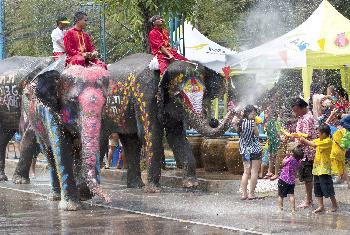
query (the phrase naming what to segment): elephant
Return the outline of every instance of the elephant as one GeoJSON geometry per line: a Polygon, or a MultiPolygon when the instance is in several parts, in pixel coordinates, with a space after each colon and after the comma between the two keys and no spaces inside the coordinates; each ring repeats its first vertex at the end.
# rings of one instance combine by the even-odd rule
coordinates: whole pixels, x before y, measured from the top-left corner
{"type": "MultiPolygon", "coordinates": [[[[100,168],[99,164],[100,154],[100,137],[102,108],[105,104],[109,80],[109,72],[103,68],[98,66],[85,67],[78,65],[72,65],[65,68],[65,64],[64,60],[58,60],[42,71],[26,88],[22,97],[23,103],[23,114],[24,118],[28,124],[27,130],[34,134],[47,158],[50,170],[51,180],[51,198],[55,200],[60,200],[59,208],[63,210],[76,210],[80,208],[78,187],[78,183],[74,173],[76,155],[81,155],[81,172],[77,174],[82,176],[92,194],[100,197],[106,201],[110,201],[109,195],[104,192],[100,185],[100,168]],[[81,146],[81,151],[77,151],[76,146],[81,146]]],[[[22,157],[28,159],[28,155],[22,157]]]]}
{"type": "Polygon", "coordinates": [[[174,153],[175,159],[183,163],[183,186],[189,188],[199,186],[196,177],[196,168],[195,160],[185,133],[188,124],[204,136],[220,136],[228,129],[232,115],[230,111],[222,123],[216,128],[211,128],[202,104],[223,94],[227,85],[223,76],[208,68],[196,62],[190,62],[176,61],[170,64],[161,81],[159,71],[150,70],[148,66],[153,57],[151,54],[140,53],[131,55],[109,66],[111,78],[103,122],[103,136],[101,146],[107,146],[107,136],[114,132],[119,134],[125,153],[125,157],[128,165],[127,176],[127,187],[143,187],[144,184],[141,179],[140,164],[141,146],[143,146],[149,166],[148,173],[148,184],[146,190],[150,192],[159,192],[162,159],[164,155],[163,138],[165,130],[167,140],[174,153]]]}
{"type": "MultiPolygon", "coordinates": [[[[53,62],[52,57],[37,57],[17,56],[15,57],[11,57],[0,61],[0,181],[7,181],[8,179],[5,173],[5,159],[6,147],[13,136],[15,132],[19,130],[19,126],[21,114],[21,96],[24,86],[32,79],[43,69],[53,62]]],[[[36,149],[36,141],[30,143],[29,149],[32,155],[33,155],[36,149]]],[[[29,171],[27,177],[29,180],[29,171]]]]}

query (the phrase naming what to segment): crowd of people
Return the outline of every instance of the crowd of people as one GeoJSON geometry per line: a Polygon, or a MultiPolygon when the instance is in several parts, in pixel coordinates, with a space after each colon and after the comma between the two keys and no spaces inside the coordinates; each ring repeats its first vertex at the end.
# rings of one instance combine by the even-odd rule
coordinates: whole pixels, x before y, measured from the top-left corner
{"type": "MultiPolygon", "coordinates": [[[[313,190],[319,206],[312,212],[317,213],[325,211],[323,198],[330,198],[332,205],[330,211],[334,212],[338,208],[333,184],[345,181],[350,189],[350,183],[348,178],[347,163],[350,154],[347,153],[344,136],[350,122],[348,97],[344,89],[332,86],[328,86],[326,94],[322,94],[321,88],[313,94],[310,100],[310,105],[300,97],[290,100],[289,109],[282,113],[275,110],[272,103],[260,111],[264,113],[264,120],[263,124],[267,137],[267,141],[264,147],[260,146],[258,124],[255,120],[258,112],[257,108],[251,105],[246,106],[237,125],[237,129],[240,135],[240,153],[243,159],[244,171],[241,182],[242,200],[255,199],[255,190],[258,178],[268,179],[272,181],[277,180],[278,190],[278,206],[283,211],[283,199],[289,195],[292,211],[296,212],[294,190],[297,177],[305,186],[305,200],[297,208],[313,208],[313,190]],[[249,177],[250,181],[249,191],[247,187],[249,177]],[[267,173],[264,171],[268,167],[267,173]]],[[[288,109],[288,105],[284,106],[288,109]]]]}

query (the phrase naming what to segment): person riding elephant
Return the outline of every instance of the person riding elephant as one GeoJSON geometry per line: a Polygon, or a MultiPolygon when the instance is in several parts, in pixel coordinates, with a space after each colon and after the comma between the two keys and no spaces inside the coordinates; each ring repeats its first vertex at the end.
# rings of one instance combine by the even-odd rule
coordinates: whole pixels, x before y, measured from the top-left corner
{"type": "MultiPolygon", "coordinates": [[[[40,71],[48,66],[54,60],[50,57],[39,57],[18,56],[14,57],[10,57],[0,61],[0,181],[6,181],[8,178],[5,173],[5,154],[7,145],[15,133],[15,132],[19,131],[19,127],[21,112],[21,95],[25,84],[30,82],[40,71]]],[[[34,140],[31,149],[32,153],[36,149],[34,140]]],[[[28,173],[28,179],[29,177],[29,171],[28,173]]]]}
{"type": "Polygon", "coordinates": [[[24,105],[23,110],[26,114],[28,125],[28,130],[34,131],[35,135],[39,142],[41,147],[47,158],[50,167],[52,190],[52,199],[61,200],[59,205],[62,210],[77,210],[80,205],[77,184],[74,175],[74,163],[75,155],[74,146],[81,145],[82,175],[88,187],[93,195],[99,196],[106,201],[110,200],[109,196],[103,191],[100,185],[99,167],[100,149],[100,137],[102,108],[105,104],[109,79],[109,75],[108,71],[99,66],[84,67],[79,65],[71,65],[64,69],[65,63],[63,59],[57,61],[39,74],[32,83],[28,85],[22,98],[24,105]]]}
{"type": "Polygon", "coordinates": [[[127,187],[143,187],[144,184],[141,179],[140,162],[141,147],[143,144],[149,165],[148,176],[148,191],[158,191],[161,172],[161,162],[164,155],[163,138],[165,128],[167,141],[173,151],[176,160],[184,163],[183,187],[194,187],[198,185],[195,160],[185,133],[189,125],[205,136],[219,136],[227,130],[232,116],[231,112],[227,115],[221,124],[216,128],[210,127],[203,105],[207,101],[223,95],[227,86],[225,79],[218,73],[198,63],[189,63],[185,61],[173,61],[168,67],[160,84],[160,71],[150,70],[148,66],[153,58],[151,54],[135,54],[126,57],[119,61],[109,66],[111,77],[107,102],[103,123],[103,136],[101,146],[107,146],[108,136],[112,133],[118,133],[124,149],[124,155],[128,164],[127,187]],[[163,91],[162,106],[158,106],[155,96],[159,88],[163,91]]]}
{"type": "MultiPolygon", "coordinates": [[[[98,66],[104,69],[107,69],[107,65],[101,61],[97,59],[97,52],[93,46],[92,41],[90,37],[87,33],[83,31],[87,25],[88,18],[86,13],[80,11],[75,13],[74,20],[75,26],[67,31],[64,36],[64,47],[65,47],[67,56],[65,58],[65,67],[68,67],[72,65],[79,65],[84,67],[88,67],[93,65],[98,66]]],[[[21,157],[15,171],[13,178],[13,182],[17,184],[26,184],[30,182],[29,175],[29,163],[27,155],[31,155],[33,149],[31,143],[35,140],[35,135],[34,131],[30,128],[21,128],[23,133],[24,137],[22,141],[23,145],[22,152],[23,157],[21,157]]],[[[22,121],[21,126],[27,125],[25,121],[22,121]]],[[[26,116],[25,112],[22,116],[26,116]]]]}
{"type": "Polygon", "coordinates": [[[160,76],[163,76],[166,70],[170,63],[176,60],[188,61],[188,59],[178,53],[176,49],[170,47],[170,42],[169,33],[164,27],[164,21],[160,15],[156,15],[151,17],[149,21],[153,25],[153,29],[149,32],[149,43],[152,53],[157,59],[159,64],[160,76]]]}
{"type": "Polygon", "coordinates": [[[66,32],[64,38],[64,45],[67,55],[66,60],[66,64],[69,65],[71,64],[74,65],[88,66],[92,64],[100,66],[107,69],[107,65],[101,61],[96,58],[98,54],[92,43],[92,41],[90,37],[87,33],[83,31],[86,28],[88,20],[87,13],[79,11],[75,13],[74,18],[75,26],[66,32]]]}

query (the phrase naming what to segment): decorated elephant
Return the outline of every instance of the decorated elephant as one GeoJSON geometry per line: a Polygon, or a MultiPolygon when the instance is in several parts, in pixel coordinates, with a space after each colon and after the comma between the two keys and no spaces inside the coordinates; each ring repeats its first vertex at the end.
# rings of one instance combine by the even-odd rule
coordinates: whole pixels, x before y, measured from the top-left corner
{"type": "Polygon", "coordinates": [[[51,65],[39,74],[32,83],[27,86],[23,97],[23,115],[28,123],[27,131],[34,131],[36,137],[43,151],[47,157],[50,169],[52,189],[51,195],[53,199],[61,200],[59,205],[62,210],[75,210],[79,208],[79,194],[77,185],[78,183],[74,174],[74,170],[76,155],[81,155],[82,171],[79,175],[84,176],[83,180],[87,185],[92,194],[100,197],[107,201],[110,200],[109,196],[101,190],[99,173],[100,169],[99,163],[100,153],[100,137],[102,109],[105,104],[107,92],[109,75],[108,71],[98,66],[84,67],[77,65],[70,66],[64,69],[64,60],[59,60],[51,65]],[[81,153],[75,152],[80,148],[75,149],[74,146],[81,146],[81,153]]]}
{"type": "Polygon", "coordinates": [[[230,112],[220,126],[216,128],[210,127],[203,107],[203,103],[225,93],[226,82],[222,76],[198,63],[176,61],[170,64],[160,83],[159,71],[150,70],[148,66],[153,57],[148,54],[133,54],[113,64],[109,67],[111,78],[106,108],[103,122],[104,142],[101,146],[107,146],[107,136],[111,133],[115,132],[119,134],[125,153],[126,160],[128,164],[127,187],[140,187],[144,186],[141,179],[140,164],[141,146],[143,145],[149,163],[148,180],[148,190],[153,191],[158,191],[161,172],[161,165],[164,154],[163,139],[165,128],[167,140],[174,153],[175,159],[182,162],[184,169],[183,186],[192,187],[199,185],[196,176],[196,163],[185,133],[188,124],[204,136],[218,136],[224,133],[228,126],[231,116],[230,112]]]}
{"type": "MultiPolygon", "coordinates": [[[[23,87],[43,69],[53,62],[53,59],[49,57],[31,57],[18,56],[12,57],[0,61],[0,181],[4,181],[8,179],[4,172],[5,166],[5,154],[7,145],[13,136],[15,132],[19,130],[19,126],[21,113],[21,96],[23,87]]],[[[33,157],[33,155],[36,149],[36,142],[32,141],[29,149],[33,157]]]]}

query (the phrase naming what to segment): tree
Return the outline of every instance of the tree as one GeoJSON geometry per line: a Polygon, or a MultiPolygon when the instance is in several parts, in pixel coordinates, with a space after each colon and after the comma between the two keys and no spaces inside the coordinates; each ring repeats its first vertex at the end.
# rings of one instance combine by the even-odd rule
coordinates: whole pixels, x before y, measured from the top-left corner
{"type": "Polygon", "coordinates": [[[202,33],[212,40],[222,45],[233,49],[237,49],[237,43],[240,39],[240,35],[237,29],[241,22],[242,17],[249,9],[255,2],[255,0],[238,0],[234,1],[222,0],[199,0],[196,9],[196,11],[193,17],[195,22],[195,27],[202,33]]]}
{"type": "Polygon", "coordinates": [[[18,0],[14,1],[5,1],[5,25],[6,47],[7,56],[21,55],[42,56],[52,55],[51,31],[56,27],[56,22],[57,16],[63,14],[70,18],[71,18],[76,10],[78,10],[79,4],[78,0],[67,1],[61,0],[43,0],[39,1],[33,0],[18,0]]]}
{"type": "Polygon", "coordinates": [[[132,28],[139,36],[144,50],[147,51],[148,45],[148,33],[151,27],[149,20],[153,15],[157,14],[161,14],[165,19],[169,18],[170,14],[179,15],[184,15],[187,17],[191,17],[194,12],[194,8],[197,2],[196,0],[170,0],[166,1],[162,0],[107,0],[103,1],[95,1],[98,2],[103,2],[108,5],[108,15],[114,15],[120,19],[127,18],[132,28]]]}

